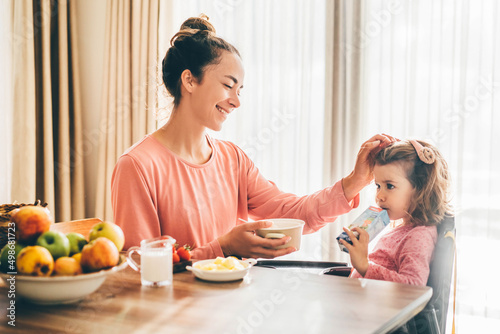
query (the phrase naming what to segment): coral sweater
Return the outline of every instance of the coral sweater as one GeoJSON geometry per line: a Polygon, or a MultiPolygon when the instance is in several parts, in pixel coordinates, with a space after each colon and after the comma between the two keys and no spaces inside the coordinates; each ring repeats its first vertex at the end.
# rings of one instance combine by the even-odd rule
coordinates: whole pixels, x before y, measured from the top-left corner
{"type": "Polygon", "coordinates": [[[240,148],[232,143],[207,137],[213,152],[208,162],[198,165],[187,162],[158,142],[154,137],[147,135],[124,153],[119,159],[115,167],[112,178],[112,203],[115,221],[125,232],[125,249],[139,244],[141,240],[162,235],[171,235],[180,245],[189,244],[195,247],[192,252],[193,258],[202,259],[224,256],[217,238],[228,232],[239,223],[237,219],[293,218],[305,220],[304,233],[310,233],[335,220],[337,216],[348,212],[359,204],[359,193],[351,203],[346,200],[340,180],[334,185],[310,195],[301,197],[280,191],[276,185],[263,177],[253,163],[240,148]]]}
{"type": "MultiPolygon", "coordinates": [[[[436,226],[417,226],[415,227],[403,225],[392,229],[380,238],[372,252],[368,256],[369,262],[369,266],[364,278],[383,280],[409,284],[426,286],[430,270],[429,267],[437,239],[437,230],[436,226]]],[[[350,277],[357,278],[363,278],[355,269],[350,277]]]]}

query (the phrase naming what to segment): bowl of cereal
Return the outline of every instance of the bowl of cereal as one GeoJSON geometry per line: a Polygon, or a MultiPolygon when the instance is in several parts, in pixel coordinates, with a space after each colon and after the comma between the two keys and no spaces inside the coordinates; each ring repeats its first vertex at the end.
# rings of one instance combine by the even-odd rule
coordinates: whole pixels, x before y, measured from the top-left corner
{"type": "Polygon", "coordinates": [[[256,232],[257,235],[263,238],[279,239],[285,236],[289,236],[291,238],[289,242],[283,245],[277,247],[274,249],[281,249],[291,247],[295,247],[297,251],[300,249],[301,243],[301,238],[303,230],[305,223],[303,220],[296,219],[280,218],[275,219],[263,219],[266,221],[272,222],[272,226],[265,228],[257,229],[256,232]]]}
{"type": "Polygon", "coordinates": [[[208,281],[223,282],[239,280],[244,278],[249,271],[251,267],[258,262],[254,259],[240,260],[234,257],[230,256],[226,258],[220,257],[212,259],[197,261],[191,266],[187,266],[186,269],[192,272],[197,278],[208,281]]]}

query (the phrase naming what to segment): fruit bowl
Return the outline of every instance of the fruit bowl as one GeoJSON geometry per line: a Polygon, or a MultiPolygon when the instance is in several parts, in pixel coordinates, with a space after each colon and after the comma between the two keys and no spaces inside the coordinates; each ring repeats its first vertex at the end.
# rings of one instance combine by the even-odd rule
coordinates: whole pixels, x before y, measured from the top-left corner
{"type": "MultiPolygon", "coordinates": [[[[84,298],[91,293],[97,290],[104,282],[108,274],[117,272],[127,267],[127,262],[124,256],[121,254],[119,263],[115,267],[105,270],[72,276],[60,276],[40,277],[21,275],[15,275],[15,285],[16,297],[20,296],[35,304],[46,304],[44,305],[74,303],[84,298]]],[[[6,274],[0,272],[0,276],[8,288],[11,283],[6,280],[13,276],[6,274]]]]}

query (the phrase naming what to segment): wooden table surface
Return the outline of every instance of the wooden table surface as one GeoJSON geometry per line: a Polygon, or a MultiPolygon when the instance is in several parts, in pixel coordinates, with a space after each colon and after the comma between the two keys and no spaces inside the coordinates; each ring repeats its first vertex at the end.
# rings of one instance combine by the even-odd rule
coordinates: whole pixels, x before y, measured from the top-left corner
{"type": "Polygon", "coordinates": [[[69,305],[47,306],[33,305],[20,299],[16,300],[16,328],[7,325],[7,289],[4,283],[0,288],[0,333],[117,333],[121,334],[138,333],[246,333],[384,333],[404,323],[423,308],[432,295],[432,289],[380,281],[351,279],[347,278],[257,267],[252,268],[244,280],[224,283],[205,282],[195,278],[190,271],[174,274],[174,282],[172,286],[160,288],[149,288],[140,286],[140,274],[129,268],[110,275],[99,289],[81,302],[69,305]]]}

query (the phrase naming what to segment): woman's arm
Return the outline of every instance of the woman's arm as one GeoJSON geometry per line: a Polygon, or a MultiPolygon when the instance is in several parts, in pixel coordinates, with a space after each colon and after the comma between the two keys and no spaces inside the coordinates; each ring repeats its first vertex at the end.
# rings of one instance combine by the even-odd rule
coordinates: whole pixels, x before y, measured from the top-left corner
{"type": "Polygon", "coordinates": [[[347,177],[331,186],[310,195],[300,197],[293,194],[281,192],[276,185],[263,177],[250,159],[241,151],[241,163],[246,166],[245,180],[241,184],[246,186],[249,212],[253,219],[279,218],[291,218],[302,219],[307,223],[303,232],[308,233],[314,232],[324,226],[329,222],[333,222],[337,217],[348,212],[359,205],[359,191],[373,180],[373,155],[381,149],[396,140],[388,135],[375,135],[362,145],[358,154],[354,170],[347,177]]]}

